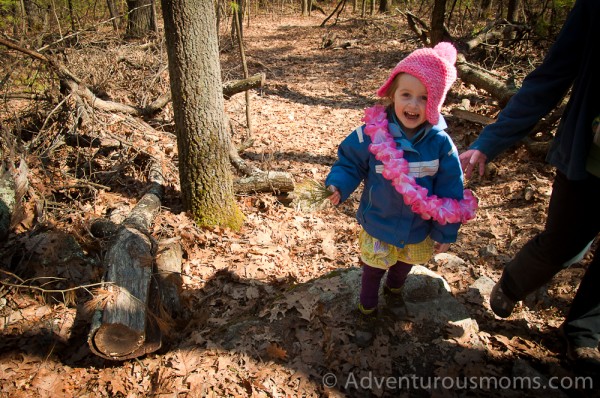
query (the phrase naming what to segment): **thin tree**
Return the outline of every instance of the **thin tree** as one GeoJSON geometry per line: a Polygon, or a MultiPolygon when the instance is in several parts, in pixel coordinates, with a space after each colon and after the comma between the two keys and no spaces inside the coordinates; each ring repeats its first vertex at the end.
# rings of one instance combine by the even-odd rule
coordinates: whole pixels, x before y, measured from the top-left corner
{"type": "Polygon", "coordinates": [[[179,161],[179,172],[182,198],[184,206],[199,226],[219,226],[239,229],[243,222],[243,216],[235,200],[229,158],[230,139],[226,128],[217,32],[215,6],[212,1],[184,0],[162,0],[162,4],[165,32],[179,161]]]}
{"type": "Polygon", "coordinates": [[[113,27],[114,31],[118,31],[119,27],[120,19],[117,7],[115,3],[115,0],[107,0],[107,4],[113,27]]]}
{"type": "MultiPolygon", "coordinates": [[[[248,79],[249,75],[247,63],[245,53],[243,40],[242,19],[243,15],[238,12],[234,14],[235,26],[237,34],[238,42],[238,47],[243,68],[243,75],[244,79],[248,79]]],[[[247,133],[246,144],[249,145],[252,140],[252,130],[251,107],[251,101],[249,89],[245,91],[246,109],[247,129],[247,133]]]]}
{"type": "Polygon", "coordinates": [[[444,39],[444,24],[446,5],[446,0],[435,0],[432,14],[431,25],[431,31],[430,38],[432,47],[444,39]]]}

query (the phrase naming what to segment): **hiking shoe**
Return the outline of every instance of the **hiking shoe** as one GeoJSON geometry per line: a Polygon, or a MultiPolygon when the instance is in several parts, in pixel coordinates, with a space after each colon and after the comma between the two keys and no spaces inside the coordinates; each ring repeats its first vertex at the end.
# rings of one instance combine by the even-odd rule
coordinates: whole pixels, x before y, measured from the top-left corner
{"type": "Polygon", "coordinates": [[[375,337],[377,328],[377,313],[376,308],[370,309],[365,309],[360,303],[355,311],[355,325],[356,327],[354,333],[354,343],[363,348],[370,346],[375,337]]]}
{"type": "Polygon", "coordinates": [[[491,292],[489,301],[492,311],[498,316],[502,318],[506,318],[510,316],[517,302],[518,301],[513,300],[506,295],[501,286],[501,279],[493,288],[491,292]]]}
{"type": "Polygon", "coordinates": [[[574,346],[567,341],[567,348],[566,357],[571,366],[576,370],[583,373],[600,375],[600,353],[596,347],[578,347],[574,346]]]}
{"type": "Polygon", "coordinates": [[[407,318],[408,314],[405,302],[402,295],[403,287],[397,288],[390,288],[385,284],[383,290],[383,295],[386,303],[386,307],[389,312],[396,318],[402,319],[407,318]]]}

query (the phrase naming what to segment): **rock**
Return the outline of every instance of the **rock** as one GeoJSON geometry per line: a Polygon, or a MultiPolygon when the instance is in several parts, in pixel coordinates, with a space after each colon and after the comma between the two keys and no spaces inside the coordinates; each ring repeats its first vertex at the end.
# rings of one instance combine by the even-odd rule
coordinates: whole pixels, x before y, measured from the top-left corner
{"type": "Polygon", "coordinates": [[[517,381],[522,385],[518,386],[513,386],[513,388],[518,388],[524,392],[526,391],[537,392],[543,391],[543,396],[547,398],[565,398],[569,396],[561,390],[557,388],[559,385],[555,379],[552,384],[549,379],[540,373],[529,364],[529,363],[522,359],[517,359],[514,363],[512,371],[513,380],[517,381]]]}
{"type": "Polygon", "coordinates": [[[486,276],[482,276],[475,281],[472,285],[470,285],[465,295],[467,300],[472,303],[481,304],[487,301],[495,284],[495,281],[486,276]]]}
{"type": "Polygon", "coordinates": [[[491,244],[488,245],[480,248],[479,251],[479,255],[484,258],[489,257],[494,257],[498,256],[499,253],[495,245],[491,244]]]}
{"type": "Polygon", "coordinates": [[[447,326],[449,321],[465,330],[478,330],[477,322],[471,318],[465,307],[455,299],[447,282],[439,275],[423,266],[418,265],[413,267],[408,277],[403,290],[403,296],[408,312],[418,320],[424,320],[443,327],[447,326]]]}

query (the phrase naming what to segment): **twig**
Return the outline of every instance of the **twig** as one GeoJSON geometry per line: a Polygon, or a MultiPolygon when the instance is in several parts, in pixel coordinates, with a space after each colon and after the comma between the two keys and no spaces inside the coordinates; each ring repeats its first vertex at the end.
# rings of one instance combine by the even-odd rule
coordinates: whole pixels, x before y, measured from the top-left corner
{"type": "MultiPolygon", "coordinates": [[[[0,272],[1,272],[16,279],[22,283],[20,284],[12,283],[0,280],[0,284],[5,286],[12,287],[19,289],[23,288],[38,291],[44,293],[65,293],[78,290],[79,289],[84,289],[89,292],[88,288],[91,288],[99,286],[104,286],[114,284],[110,282],[103,282],[81,285],[69,288],[61,289],[46,289],[42,287],[23,283],[27,282],[15,274],[8,271],[2,270],[0,268],[0,272]]],[[[45,279],[43,278],[35,278],[38,279],[45,279]]],[[[44,277],[47,278],[53,278],[51,277],[44,277]]],[[[55,278],[61,280],[61,278],[55,278]]]]}

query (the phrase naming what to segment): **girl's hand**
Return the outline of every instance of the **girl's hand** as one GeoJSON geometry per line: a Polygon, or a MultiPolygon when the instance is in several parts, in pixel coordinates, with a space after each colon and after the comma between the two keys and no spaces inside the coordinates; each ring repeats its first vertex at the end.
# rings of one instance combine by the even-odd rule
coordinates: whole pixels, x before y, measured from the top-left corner
{"type": "Polygon", "coordinates": [[[327,189],[334,193],[328,198],[333,205],[335,206],[339,204],[340,203],[341,195],[337,187],[331,185],[327,187],[327,189]]]}
{"type": "Polygon", "coordinates": [[[449,248],[450,247],[450,243],[444,243],[434,242],[434,253],[437,254],[446,252],[449,248]]]}

